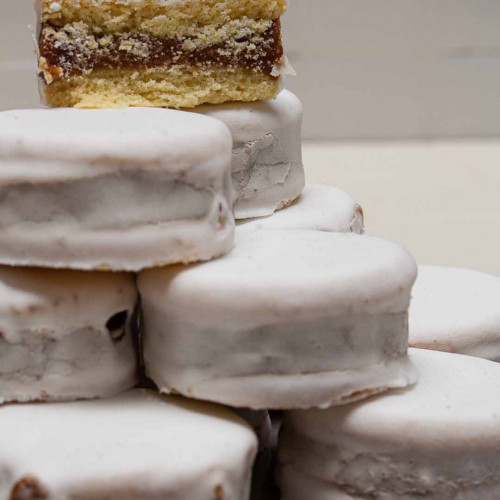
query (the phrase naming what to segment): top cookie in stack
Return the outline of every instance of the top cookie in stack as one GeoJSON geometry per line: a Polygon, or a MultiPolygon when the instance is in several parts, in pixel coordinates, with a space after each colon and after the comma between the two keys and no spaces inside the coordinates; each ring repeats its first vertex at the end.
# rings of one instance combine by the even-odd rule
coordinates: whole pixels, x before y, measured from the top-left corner
{"type": "Polygon", "coordinates": [[[228,101],[250,101],[270,99],[279,91],[279,77],[285,62],[281,40],[280,17],[286,10],[287,0],[250,0],[243,2],[236,0],[38,0],[39,14],[39,52],[45,99],[50,106],[59,107],[72,106],[94,108],[123,107],[127,106],[192,107],[205,103],[220,103],[228,101]]]}

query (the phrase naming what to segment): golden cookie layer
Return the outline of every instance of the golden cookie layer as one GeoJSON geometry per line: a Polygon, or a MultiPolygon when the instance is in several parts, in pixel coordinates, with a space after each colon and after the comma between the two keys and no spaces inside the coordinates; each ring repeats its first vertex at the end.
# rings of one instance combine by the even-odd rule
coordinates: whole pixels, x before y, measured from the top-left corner
{"type": "Polygon", "coordinates": [[[104,33],[131,31],[138,31],[150,33],[156,36],[187,36],[193,28],[193,23],[202,26],[212,25],[220,27],[235,19],[247,18],[257,20],[269,20],[279,18],[286,10],[288,0],[126,0],[39,0],[41,4],[42,22],[60,26],[76,22],[81,22],[97,27],[104,33]]]}
{"type": "Polygon", "coordinates": [[[133,106],[148,107],[156,107],[191,108],[204,103],[218,104],[228,101],[247,101],[266,100],[274,97],[279,90],[280,83],[278,79],[256,72],[231,68],[212,68],[196,70],[190,67],[176,67],[171,69],[154,68],[141,71],[127,70],[97,70],[86,76],[76,76],[55,81],[50,85],[45,86],[45,99],[47,104],[54,107],[109,108],[116,108],[133,106]]]}

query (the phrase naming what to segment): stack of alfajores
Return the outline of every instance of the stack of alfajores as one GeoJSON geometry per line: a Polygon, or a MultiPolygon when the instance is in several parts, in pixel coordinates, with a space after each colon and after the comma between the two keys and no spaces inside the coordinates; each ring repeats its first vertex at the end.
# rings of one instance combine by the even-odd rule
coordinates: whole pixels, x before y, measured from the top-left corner
{"type": "Polygon", "coordinates": [[[498,360],[500,341],[500,305],[490,298],[500,287],[498,278],[453,270],[423,268],[408,312],[418,265],[402,247],[364,234],[363,211],[353,198],[335,187],[305,184],[301,153],[302,104],[291,92],[281,89],[281,76],[291,71],[281,44],[280,17],[287,8],[287,0],[37,0],[39,77],[43,99],[50,109],[0,112],[0,426],[0,498],[5,499],[105,499],[245,500],[281,496],[284,500],[456,498],[494,498],[500,495],[500,364],[459,354],[472,354],[498,360]],[[265,492],[274,471],[270,409],[285,417],[279,440],[278,493],[265,492]],[[439,312],[457,309],[455,321],[447,321],[439,312]],[[408,337],[416,348],[408,353],[408,337]]]}

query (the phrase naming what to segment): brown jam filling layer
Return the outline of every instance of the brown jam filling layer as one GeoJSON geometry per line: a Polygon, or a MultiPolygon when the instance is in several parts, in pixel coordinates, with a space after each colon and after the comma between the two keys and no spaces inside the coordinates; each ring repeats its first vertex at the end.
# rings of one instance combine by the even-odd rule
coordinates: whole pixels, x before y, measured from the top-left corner
{"type": "Polygon", "coordinates": [[[233,39],[206,47],[189,49],[189,39],[182,40],[156,37],[141,33],[93,34],[80,29],[60,28],[47,24],[43,24],[39,42],[40,59],[44,70],[49,72],[54,79],[83,74],[99,69],[143,69],[181,65],[187,65],[195,67],[219,66],[226,67],[238,67],[271,75],[273,68],[281,62],[283,54],[280,19],[272,21],[268,30],[260,34],[253,34],[237,39],[233,39]]]}

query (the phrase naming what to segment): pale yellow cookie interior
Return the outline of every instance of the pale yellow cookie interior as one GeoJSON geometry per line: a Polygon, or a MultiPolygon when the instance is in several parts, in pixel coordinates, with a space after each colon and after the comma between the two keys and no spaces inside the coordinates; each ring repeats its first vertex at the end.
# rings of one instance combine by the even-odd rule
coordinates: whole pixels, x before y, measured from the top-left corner
{"type": "Polygon", "coordinates": [[[108,70],[96,71],[87,76],[77,76],[64,80],[58,80],[50,85],[45,86],[45,98],[48,105],[56,107],[103,108],[115,108],[135,106],[140,107],[158,107],[191,108],[204,103],[218,104],[228,101],[251,101],[272,99],[280,89],[280,81],[255,72],[217,68],[200,70],[194,73],[185,68],[173,70],[152,69],[141,71],[108,70]]]}

